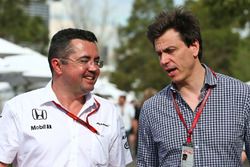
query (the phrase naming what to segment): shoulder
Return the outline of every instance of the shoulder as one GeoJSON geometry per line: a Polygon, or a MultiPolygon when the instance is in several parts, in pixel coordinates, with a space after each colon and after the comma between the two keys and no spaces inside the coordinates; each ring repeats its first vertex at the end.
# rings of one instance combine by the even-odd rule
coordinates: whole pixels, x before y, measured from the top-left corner
{"type": "Polygon", "coordinates": [[[250,102],[250,86],[243,82],[235,78],[225,75],[221,74],[217,74],[217,81],[214,91],[216,94],[231,100],[234,99],[238,101],[244,102],[245,104],[250,102]]]}
{"type": "Polygon", "coordinates": [[[7,101],[6,104],[13,104],[11,105],[24,103],[26,102],[29,103],[34,103],[40,99],[43,95],[45,88],[39,88],[41,89],[37,89],[23,93],[16,96],[7,101]]]}
{"type": "Polygon", "coordinates": [[[246,93],[250,93],[249,90],[250,92],[250,86],[238,79],[234,78],[233,77],[218,73],[217,74],[217,86],[221,88],[222,87],[226,89],[231,89],[235,91],[244,91],[246,93]]]}
{"type": "Polygon", "coordinates": [[[38,89],[21,94],[16,96],[9,100],[5,102],[2,113],[3,112],[6,114],[10,115],[17,120],[22,119],[27,119],[26,114],[29,114],[32,109],[35,106],[40,106],[41,102],[40,97],[41,99],[42,94],[40,93],[43,92],[43,88],[39,89],[38,89]]]}

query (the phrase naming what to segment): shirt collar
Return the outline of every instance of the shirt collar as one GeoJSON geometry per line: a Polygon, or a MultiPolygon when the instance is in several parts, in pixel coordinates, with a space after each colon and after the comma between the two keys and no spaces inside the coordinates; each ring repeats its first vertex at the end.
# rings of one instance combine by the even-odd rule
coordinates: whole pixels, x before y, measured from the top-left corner
{"type": "Polygon", "coordinates": [[[215,87],[217,83],[217,74],[210,68],[204,64],[201,65],[205,68],[205,80],[204,85],[211,86],[211,87],[215,87]]]}
{"type": "MultiPolygon", "coordinates": [[[[57,98],[52,88],[52,80],[44,87],[44,91],[42,96],[41,105],[46,105],[46,104],[51,102],[53,101],[59,104],[60,104],[60,103],[57,98]]],[[[94,95],[91,93],[90,93],[86,95],[86,100],[84,106],[86,106],[86,108],[87,108],[94,105],[95,103],[94,95]]]]}
{"type": "MultiPolygon", "coordinates": [[[[217,83],[217,74],[210,68],[206,65],[204,64],[201,65],[205,68],[205,79],[203,88],[204,87],[215,87],[217,83]]],[[[175,92],[177,91],[175,84],[172,81],[170,89],[175,92]]]]}

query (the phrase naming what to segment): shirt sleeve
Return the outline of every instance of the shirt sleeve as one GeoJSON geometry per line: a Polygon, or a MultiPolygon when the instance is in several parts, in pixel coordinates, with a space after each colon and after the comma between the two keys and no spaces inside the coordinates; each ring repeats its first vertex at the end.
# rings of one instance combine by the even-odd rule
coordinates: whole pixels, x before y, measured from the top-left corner
{"type": "Polygon", "coordinates": [[[154,142],[152,134],[150,128],[148,119],[145,113],[145,110],[142,108],[139,119],[138,141],[137,162],[137,167],[147,167],[159,166],[157,148],[155,142],[154,142]]]}
{"type": "Polygon", "coordinates": [[[1,114],[0,119],[0,161],[4,163],[8,164],[12,163],[17,153],[19,146],[19,139],[18,134],[19,130],[16,119],[17,120],[8,104],[5,104],[5,105],[1,114]]]}
{"type": "Polygon", "coordinates": [[[132,158],[131,154],[127,140],[126,134],[125,133],[125,129],[122,121],[118,114],[117,115],[117,133],[116,138],[115,138],[113,143],[112,144],[110,154],[110,166],[115,167],[113,166],[120,167],[124,167],[128,164],[132,162],[132,158]]]}

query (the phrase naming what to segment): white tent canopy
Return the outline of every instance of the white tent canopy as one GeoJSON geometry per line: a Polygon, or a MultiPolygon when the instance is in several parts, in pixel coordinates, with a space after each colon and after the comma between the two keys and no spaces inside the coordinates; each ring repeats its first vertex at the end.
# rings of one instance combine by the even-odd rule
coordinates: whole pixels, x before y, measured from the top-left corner
{"type": "Polygon", "coordinates": [[[46,57],[37,52],[31,50],[27,48],[23,50],[27,53],[18,55],[10,56],[0,59],[0,81],[3,82],[8,82],[11,86],[15,86],[26,85],[27,87],[27,84],[32,85],[43,82],[47,82],[49,81],[51,77],[51,73],[50,71],[48,62],[46,57]]]}
{"type": "Polygon", "coordinates": [[[26,50],[22,47],[6,40],[2,38],[0,38],[0,58],[3,58],[9,56],[21,54],[26,54],[27,52],[27,50],[26,50]]]}
{"type": "Polygon", "coordinates": [[[47,58],[39,53],[32,50],[28,48],[25,48],[8,41],[4,39],[0,38],[0,82],[6,82],[13,87],[20,86],[27,86],[27,84],[32,85],[43,82],[47,82],[50,78],[51,74],[49,68],[48,61],[47,63],[47,58]]]}

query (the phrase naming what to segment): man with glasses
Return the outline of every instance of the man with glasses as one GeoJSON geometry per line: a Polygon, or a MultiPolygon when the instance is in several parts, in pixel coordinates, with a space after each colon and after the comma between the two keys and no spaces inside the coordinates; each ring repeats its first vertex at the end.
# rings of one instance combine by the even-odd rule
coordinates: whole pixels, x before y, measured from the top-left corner
{"type": "Polygon", "coordinates": [[[98,53],[97,40],[95,36],[92,32],[78,29],[64,29],[55,34],[51,41],[48,56],[49,65],[52,73],[52,79],[46,87],[16,96],[5,104],[0,121],[0,167],[4,167],[12,163],[16,166],[34,167],[36,166],[45,167],[49,166],[60,167],[81,167],[104,166],[116,166],[123,167],[132,161],[130,151],[127,147],[127,141],[123,125],[116,109],[115,105],[108,101],[91,93],[100,73],[100,69],[103,65],[98,53]]]}

